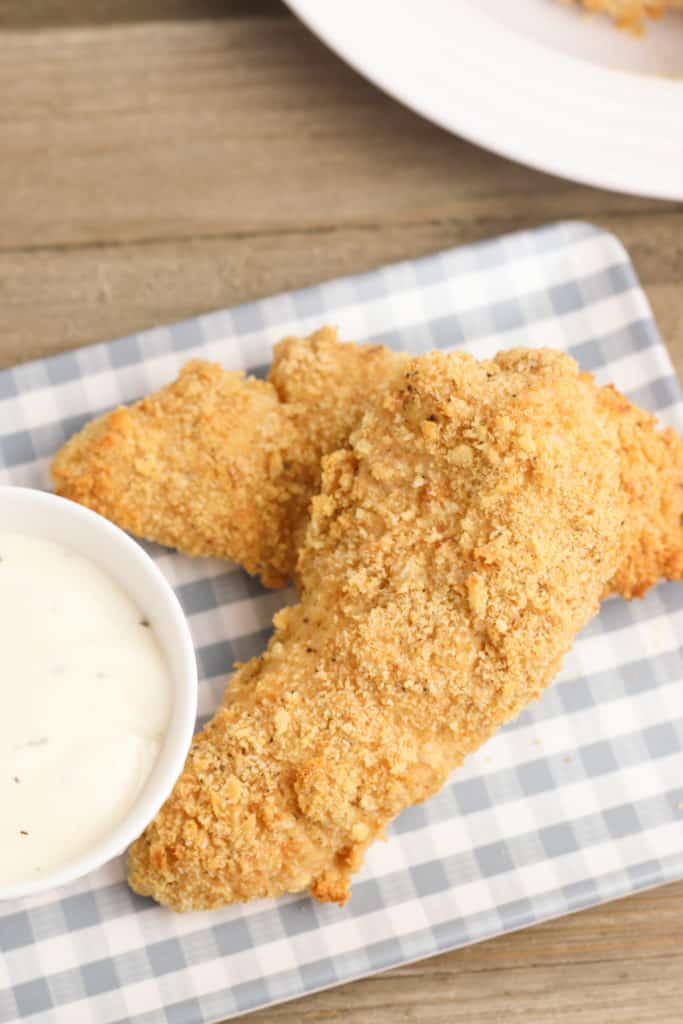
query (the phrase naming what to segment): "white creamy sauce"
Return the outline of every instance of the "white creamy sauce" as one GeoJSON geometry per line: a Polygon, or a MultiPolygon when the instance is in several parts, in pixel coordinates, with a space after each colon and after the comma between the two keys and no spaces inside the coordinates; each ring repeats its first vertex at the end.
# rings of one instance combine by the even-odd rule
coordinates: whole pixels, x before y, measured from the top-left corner
{"type": "Polygon", "coordinates": [[[152,628],[120,586],[97,565],[66,547],[36,537],[0,531],[0,883],[32,879],[82,853],[116,826],[130,809],[155,764],[170,716],[172,692],[167,665],[152,628]]]}

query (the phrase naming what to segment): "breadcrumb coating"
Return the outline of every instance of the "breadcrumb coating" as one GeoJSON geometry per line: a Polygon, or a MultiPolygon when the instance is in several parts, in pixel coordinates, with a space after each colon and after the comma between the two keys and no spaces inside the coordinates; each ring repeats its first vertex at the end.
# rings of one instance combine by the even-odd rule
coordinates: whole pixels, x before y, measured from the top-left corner
{"type": "Polygon", "coordinates": [[[627,499],[627,514],[624,548],[617,572],[608,589],[628,599],[641,596],[661,578],[676,580],[683,578],[683,440],[672,428],[658,429],[656,417],[631,403],[611,385],[600,390],[599,399],[617,428],[621,455],[621,485],[627,499]]]}
{"type": "Polygon", "coordinates": [[[401,358],[382,346],[342,345],[331,328],[324,328],[306,339],[287,338],[276,347],[272,369],[266,383],[197,359],[186,365],[175,382],[129,407],[120,407],[86,426],[63,447],[53,461],[51,469],[57,493],[93,509],[134,534],[194,556],[205,555],[237,561],[271,587],[282,586],[294,573],[299,540],[306,525],[309,500],[319,487],[322,455],[343,445],[361,416],[366,402],[400,370],[401,358]]]}
{"type": "MultiPolygon", "coordinates": [[[[187,365],[176,382],[131,407],[117,409],[72,438],[56,457],[52,469],[58,493],[91,507],[133,533],[193,555],[209,555],[235,560],[270,586],[279,586],[294,575],[299,544],[307,522],[310,499],[320,487],[322,456],[344,446],[367,406],[400,374],[406,357],[377,345],[341,344],[332,328],[324,328],[306,339],[288,338],[276,346],[274,362],[266,384],[197,360],[187,365]]],[[[622,563],[609,588],[629,597],[640,595],[661,576],[678,580],[683,574],[683,441],[671,430],[658,431],[656,420],[611,389],[602,398],[618,425],[621,442],[623,487],[630,498],[622,563]]]]}
{"type": "Polygon", "coordinates": [[[313,499],[311,517],[299,555],[300,604],[278,613],[269,649],[237,671],[215,716],[194,741],[178,784],[158,815],[129,851],[129,880],[134,889],[180,912],[308,889],[320,900],[343,902],[367,848],[402,809],[437,792],[453,768],[538,695],[553,678],[576,633],[595,612],[604,589],[618,571],[629,502],[622,486],[619,427],[603,394],[569,357],[546,350],[515,350],[481,363],[466,354],[433,353],[409,361],[352,434],[349,447],[324,458],[321,493],[313,499]]]}

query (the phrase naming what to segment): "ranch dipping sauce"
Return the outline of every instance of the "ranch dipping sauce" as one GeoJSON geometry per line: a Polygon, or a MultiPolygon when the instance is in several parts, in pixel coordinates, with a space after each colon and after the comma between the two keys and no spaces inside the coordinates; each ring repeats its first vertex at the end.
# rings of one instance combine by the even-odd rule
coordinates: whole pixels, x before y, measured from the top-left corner
{"type": "Polygon", "coordinates": [[[156,762],[170,717],[172,697],[171,679],[164,657],[151,627],[119,584],[94,563],[68,548],[38,537],[0,531],[0,634],[2,638],[0,681],[0,884],[34,879],[88,850],[128,814],[156,762]]]}

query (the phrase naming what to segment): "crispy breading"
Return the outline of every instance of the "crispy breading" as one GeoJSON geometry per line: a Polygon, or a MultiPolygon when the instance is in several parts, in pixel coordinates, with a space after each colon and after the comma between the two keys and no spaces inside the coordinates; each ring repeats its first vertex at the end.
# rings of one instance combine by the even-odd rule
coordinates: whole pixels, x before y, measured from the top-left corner
{"type": "Polygon", "coordinates": [[[300,536],[305,528],[310,497],[318,490],[322,455],[343,445],[370,397],[400,371],[401,358],[382,346],[341,345],[332,329],[324,328],[307,339],[287,338],[277,346],[269,379],[266,383],[200,360],[188,362],[175,382],[129,407],[120,407],[88,425],[62,448],[51,464],[57,493],[90,507],[132,533],[192,555],[205,555],[234,560],[269,586],[281,586],[293,575],[300,536]]]}
{"type": "Polygon", "coordinates": [[[402,809],[437,792],[453,768],[540,693],[554,676],[577,631],[597,609],[604,588],[617,571],[626,528],[627,497],[622,488],[618,426],[600,392],[567,356],[545,350],[517,350],[480,364],[468,355],[434,353],[411,360],[354,432],[348,448],[328,456],[299,558],[300,604],[278,613],[268,651],[237,671],[214,718],[195,739],[174,792],[129,853],[129,879],[135,890],[181,912],[309,888],[318,899],[343,902],[367,848],[402,809]]]}
{"type": "Polygon", "coordinates": [[[657,418],[631,403],[613,387],[604,387],[598,395],[617,428],[620,443],[622,487],[627,497],[627,529],[619,568],[608,589],[628,599],[641,596],[661,578],[676,580],[683,578],[683,440],[672,428],[658,429],[657,418]]]}
{"type": "MultiPolygon", "coordinates": [[[[136,534],[194,555],[201,554],[236,560],[271,586],[278,586],[294,574],[298,545],[306,526],[310,498],[319,489],[321,456],[343,446],[368,404],[397,377],[406,358],[383,347],[341,344],[332,329],[324,328],[307,339],[290,338],[278,344],[267,384],[200,362],[189,363],[177,381],[128,409],[121,408],[88,426],[65,446],[55,459],[52,469],[58,493],[87,505],[136,534]]],[[[672,430],[658,431],[655,419],[610,389],[603,398],[618,422],[622,446],[623,485],[630,498],[622,564],[610,588],[627,597],[641,594],[661,576],[673,579],[683,577],[683,442],[672,430]]]]}
{"type": "Polygon", "coordinates": [[[295,543],[292,531],[304,515],[308,497],[303,485],[292,492],[284,479],[284,466],[290,452],[302,446],[294,424],[282,417],[280,403],[271,385],[222,370],[219,366],[194,360],[185,367],[175,382],[129,408],[123,407],[90,424],[58,453],[51,468],[58,493],[93,509],[133,533],[194,555],[205,554],[241,560],[249,572],[262,572],[271,585],[283,582],[279,569],[295,543]]]}

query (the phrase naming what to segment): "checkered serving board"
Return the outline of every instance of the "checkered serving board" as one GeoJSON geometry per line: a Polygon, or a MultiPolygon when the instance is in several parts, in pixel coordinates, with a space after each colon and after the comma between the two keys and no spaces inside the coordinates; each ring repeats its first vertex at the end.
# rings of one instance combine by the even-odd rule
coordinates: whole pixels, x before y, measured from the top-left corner
{"type": "MultiPolygon", "coordinates": [[[[683,876],[683,584],[664,584],[637,603],[610,598],[567,656],[561,676],[539,701],[468,760],[437,797],[404,813],[389,831],[388,843],[373,846],[346,908],[318,905],[305,895],[180,917],[134,895],[125,884],[122,859],[59,891],[0,905],[0,1021],[180,1024],[213,1021],[543,920],[683,876]]],[[[53,452],[90,417],[167,383],[189,357],[202,356],[235,368],[265,372],[272,344],[287,333],[306,333],[326,322],[337,324],[344,338],[380,341],[415,352],[461,345],[480,357],[516,344],[564,347],[603,382],[613,381],[632,398],[683,431],[683,397],[628,257],[618,240],[586,224],[570,222],[412,261],[7,370],[0,375],[0,481],[48,488],[48,465],[53,452]]],[[[229,564],[187,558],[150,546],[189,616],[200,667],[200,711],[206,717],[217,702],[231,664],[263,650],[272,615],[293,593],[271,593],[229,564]]]]}

